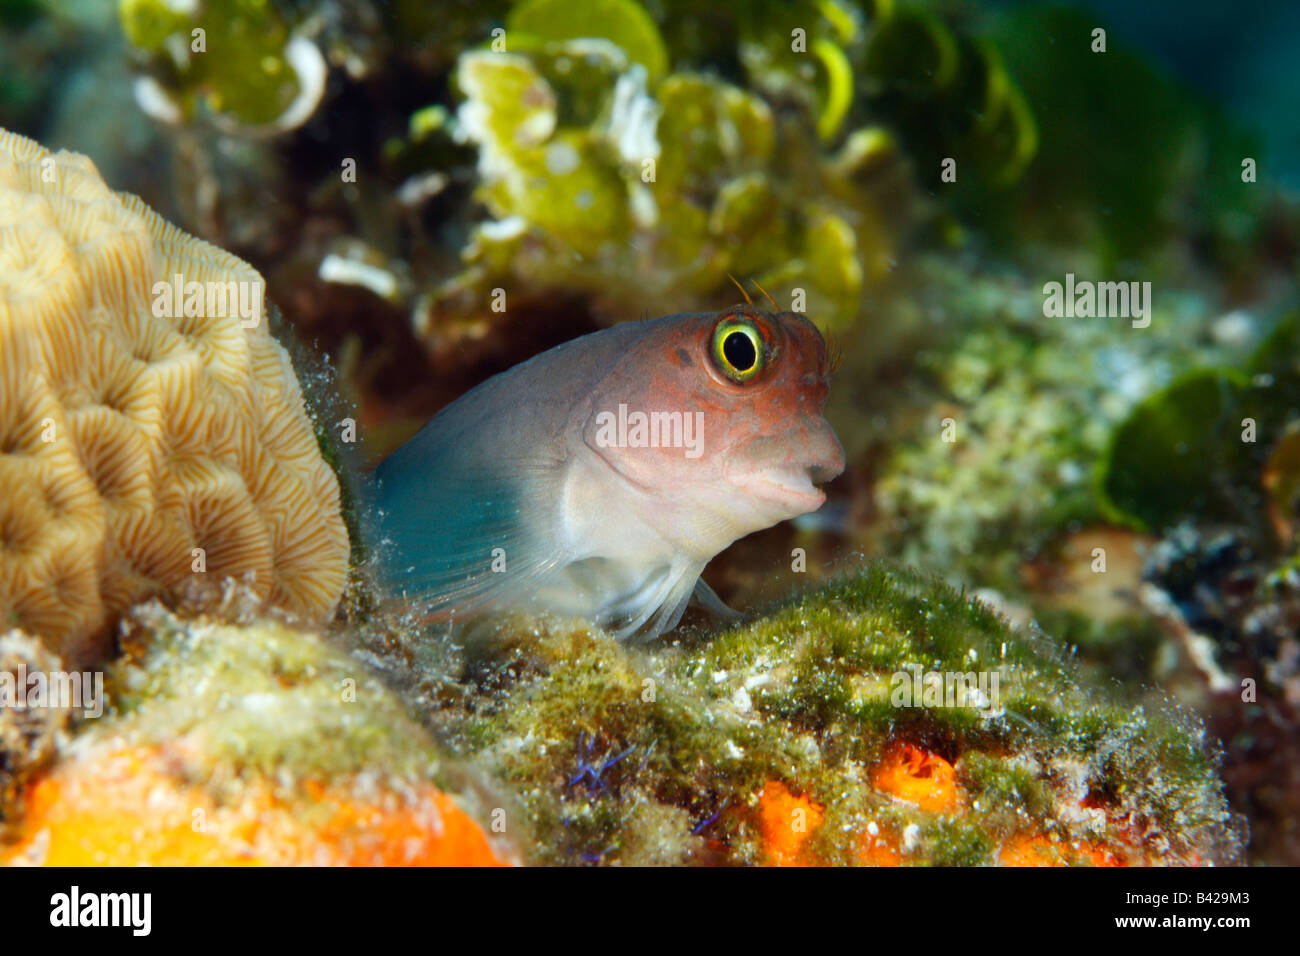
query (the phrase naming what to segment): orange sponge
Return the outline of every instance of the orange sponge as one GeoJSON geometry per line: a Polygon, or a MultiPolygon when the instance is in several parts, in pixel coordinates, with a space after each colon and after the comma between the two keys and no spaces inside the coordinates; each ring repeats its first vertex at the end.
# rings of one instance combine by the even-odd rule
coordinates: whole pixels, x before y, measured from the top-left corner
{"type": "Polygon", "coordinates": [[[876,789],[917,805],[924,810],[941,813],[951,813],[961,808],[962,800],[956,782],[956,775],[953,766],[941,757],[907,743],[900,742],[891,745],[871,776],[872,786],[876,789]]]}
{"type": "Polygon", "coordinates": [[[189,781],[184,773],[185,755],[174,748],[137,747],[117,749],[102,748],[63,762],[28,790],[19,842],[0,851],[0,863],[26,862],[59,866],[190,865],[505,865],[480,827],[448,796],[428,783],[401,787],[371,782],[309,782],[287,795],[262,778],[231,782],[231,796],[218,800],[209,789],[189,781]]]}

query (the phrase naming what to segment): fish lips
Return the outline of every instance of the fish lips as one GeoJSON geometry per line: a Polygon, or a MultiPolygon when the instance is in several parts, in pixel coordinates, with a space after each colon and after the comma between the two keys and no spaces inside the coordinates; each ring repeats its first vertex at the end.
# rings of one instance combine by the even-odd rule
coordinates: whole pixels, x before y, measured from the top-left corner
{"type": "Polygon", "coordinates": [[[802,422],[780,435],[755,438],[740,446],[727,462],[726,477],[735,485],[756,498],[783,511],[785,517],[793,517],[817,510],[826,500],[825,492],[816,486],[833,480],[845,470],[845,452],[829,424],[820,416],[802,416],[802,422]]]}

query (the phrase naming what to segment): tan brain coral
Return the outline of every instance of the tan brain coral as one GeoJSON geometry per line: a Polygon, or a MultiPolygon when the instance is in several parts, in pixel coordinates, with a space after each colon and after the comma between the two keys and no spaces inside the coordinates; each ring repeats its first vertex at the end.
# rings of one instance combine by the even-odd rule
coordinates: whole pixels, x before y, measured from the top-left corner
{"type": "Polygon", "coordinates": [[[329,616],[341,594],[349,548],[335,475],[322,459],[288,356],[268,333],[265,317],[247,329],[232,300],[241,291],[262,309],[262,277],[244,261],[175,228],[134,197],[111,191],[88,158],[63,151],[54,155],[33,141],[0,129],[0,630],[15,626],[40,635],[67,659],[97,653],[116,613],[147,595],[175,593],[193,579],[246,581],[258,595],[309,620],[329,616]],[[176,278],[229,292],[229,303],[204,299],[203,315],[170,315],[171,295],[154,296],[176,278]]]}

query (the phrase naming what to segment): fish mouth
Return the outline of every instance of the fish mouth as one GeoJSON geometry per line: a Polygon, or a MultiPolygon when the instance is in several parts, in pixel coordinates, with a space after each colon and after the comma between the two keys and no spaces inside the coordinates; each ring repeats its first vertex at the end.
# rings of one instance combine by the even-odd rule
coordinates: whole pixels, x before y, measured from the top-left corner
{"type": "Polygon", "coordinates": [[[778,504],[799,508],[801,513],[815,510],[823,504],[826,498],[825,493],[817,487],[813,472],[825,472],[819,467],[805,469],[785,468],[768,470],[745,483],[748,491],[765,500],[778,504]]]}
{"type": "Polygon", "coordinates": [[[830,481],[842,473],[845,466],[845,455],[841,445],[825,420],[810,417],[782,436],[759,438],[748,445],[729,463],[730,479],[747,493],[769,505],[775,505],[790,518],[817,510],[826,500],[825,492],[817,486],[830,481]]]}
{"type": "Polygon", "coordinates": [[[749,494],[767,503],[778,506],[792,517],[815,511],[826,501],[826,493],[817,486],[831,481],[843,471],[843,458],[830,463],[820,462],[807,465],[779,465],[756,469],[742,476],[737,476],[736,483],[749,494]]]}

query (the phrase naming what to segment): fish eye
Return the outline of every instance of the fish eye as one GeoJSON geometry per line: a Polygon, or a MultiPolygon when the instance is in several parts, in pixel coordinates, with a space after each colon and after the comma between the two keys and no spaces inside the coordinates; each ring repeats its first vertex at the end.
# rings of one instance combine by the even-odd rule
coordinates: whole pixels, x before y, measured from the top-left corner
{"type": "Polygon", "coordinates": [[[762,337],[754,324],[750,321],[738,318],[728,318],[720,321],[713,332],[712,355],[715,365],[724,375],[739,383],[744,383],[754,378],[762,369],[764,362],[764,349],[762,337]]]}

